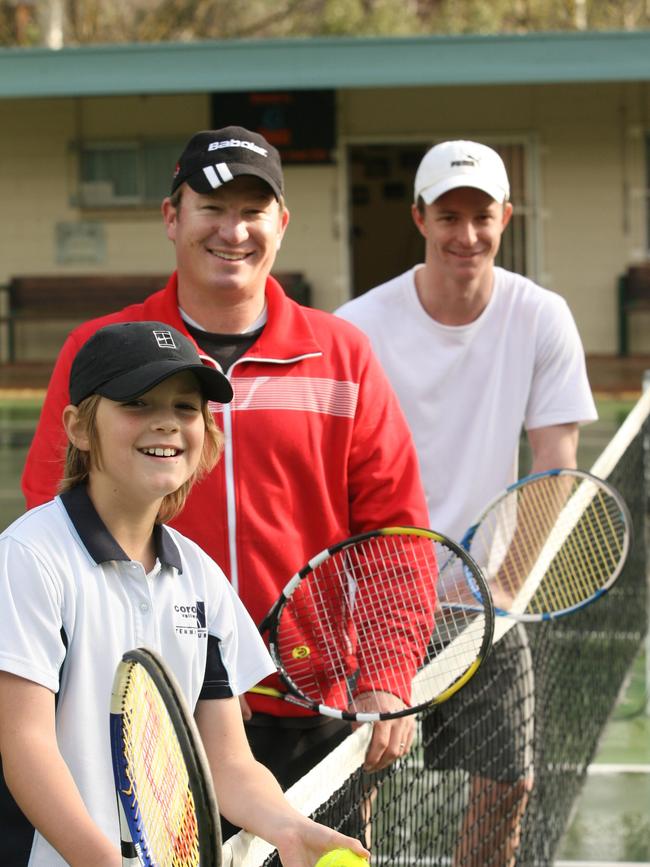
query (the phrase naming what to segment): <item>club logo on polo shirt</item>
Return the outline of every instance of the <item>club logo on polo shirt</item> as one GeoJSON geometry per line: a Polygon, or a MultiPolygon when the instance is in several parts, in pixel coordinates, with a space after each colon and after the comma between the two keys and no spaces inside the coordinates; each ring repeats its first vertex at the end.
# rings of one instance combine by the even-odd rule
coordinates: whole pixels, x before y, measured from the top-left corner
{"type": "Polygon", "coordinates": [[[160,348],[169,348],[176,349],[177,347],[170,331],[164,330],[154,330],[153,334],[160,348]]]}
{"type": "Polygon", "coordinates": [[[174,628],[177,635],[188,635],[200,637],[207,637],[206,615],[205,610],[205,604],[203,600],[197,600],[193,603],[181,604],[174,604],[174,628]]]}

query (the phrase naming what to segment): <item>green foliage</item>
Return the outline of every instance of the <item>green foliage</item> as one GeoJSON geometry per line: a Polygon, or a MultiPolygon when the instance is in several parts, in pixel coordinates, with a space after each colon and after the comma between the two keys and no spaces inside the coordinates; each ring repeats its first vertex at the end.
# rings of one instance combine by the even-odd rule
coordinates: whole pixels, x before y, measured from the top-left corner
{"type": "Polygon", "coordinates": [[[318,26],[318,35],[355,35],[359,36],[380,35],[413,35],[421,29],[418,14],[418,3],[413,0],[403,0],[399,2],[392,0],[330,0],[320,4],[322,9],[322,19],[318,26]]]}
{"type": "Polygon", "coordinates": [[[32,13],[32,4],[13,0],[0,0],[0,46],[28,46],[39,43],[41,38],[41,30],[32,13]]]}
{"type": "Polygon", "coordinates": [[[51,23],[57,10],[62,10],[64,44],[247,38],[274,38],[324,36],[381,36],[486,33],[515,33],[590,29],[595,30],[640,29],[650,27],[650,0],[248,0],[244,3],[234,3],[230,0],[133,0],[117,2],[100,0],[0,0],[0,45],[19,45],[50,44],[51,23]]]}

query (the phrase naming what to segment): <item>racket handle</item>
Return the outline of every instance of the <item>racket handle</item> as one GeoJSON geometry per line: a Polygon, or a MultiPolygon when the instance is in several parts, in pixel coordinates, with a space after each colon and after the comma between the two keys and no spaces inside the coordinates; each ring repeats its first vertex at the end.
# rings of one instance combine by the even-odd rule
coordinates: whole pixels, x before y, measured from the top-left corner
{"type": "Polygon", "coordinates": [[[272,687],[262,686],[264,685],[259,685],[251,688],[246,692],[257,694],[269,696],[271,697],[284,699],[286,696],[286,694],[272,687]]]}

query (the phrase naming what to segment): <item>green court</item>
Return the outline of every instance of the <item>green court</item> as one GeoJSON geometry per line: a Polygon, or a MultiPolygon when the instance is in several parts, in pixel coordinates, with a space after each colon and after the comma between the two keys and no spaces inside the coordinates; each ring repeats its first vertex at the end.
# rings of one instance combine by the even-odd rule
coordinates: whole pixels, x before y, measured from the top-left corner
{"type": "Polygon", "coordinates": [[[626,691],[605,731],[598,753],[590,769],[586,783],[560,850],[561,863],[569,865],[577,863],[610,864],[618,863],[637,864],[650,864],[650,725],[645,654],[641,654],[637,659],[626,691]]]}

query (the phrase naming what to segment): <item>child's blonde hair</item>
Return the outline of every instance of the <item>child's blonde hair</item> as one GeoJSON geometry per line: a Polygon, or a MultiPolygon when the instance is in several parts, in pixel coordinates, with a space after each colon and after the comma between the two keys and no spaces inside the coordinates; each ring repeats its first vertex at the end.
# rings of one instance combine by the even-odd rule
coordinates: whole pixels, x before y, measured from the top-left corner
{"type": "MultiPolygon", "coordinates": [[[[92,466],[101,467],[101,450],[96,421],[97,411],[100,400],[106,399],[97,394],[93,394],[80,402],[78,406],[78,418],[88,438],[89,451],[81,450],[69,441],[67,448],[63,478],[59,485],[60,493],[87,482],[92,466]]],[[[202,398],[201,408],[205,426],[205,432],[202,452],[197,468],[187,481],[176,490],[163,498],[156,520],[159,524],[168,522],[181,512],[191,489],[194,483],[211,471],[217,463],[223,450],[224,437],[215,422],[207,399],[202,398]]]]}

